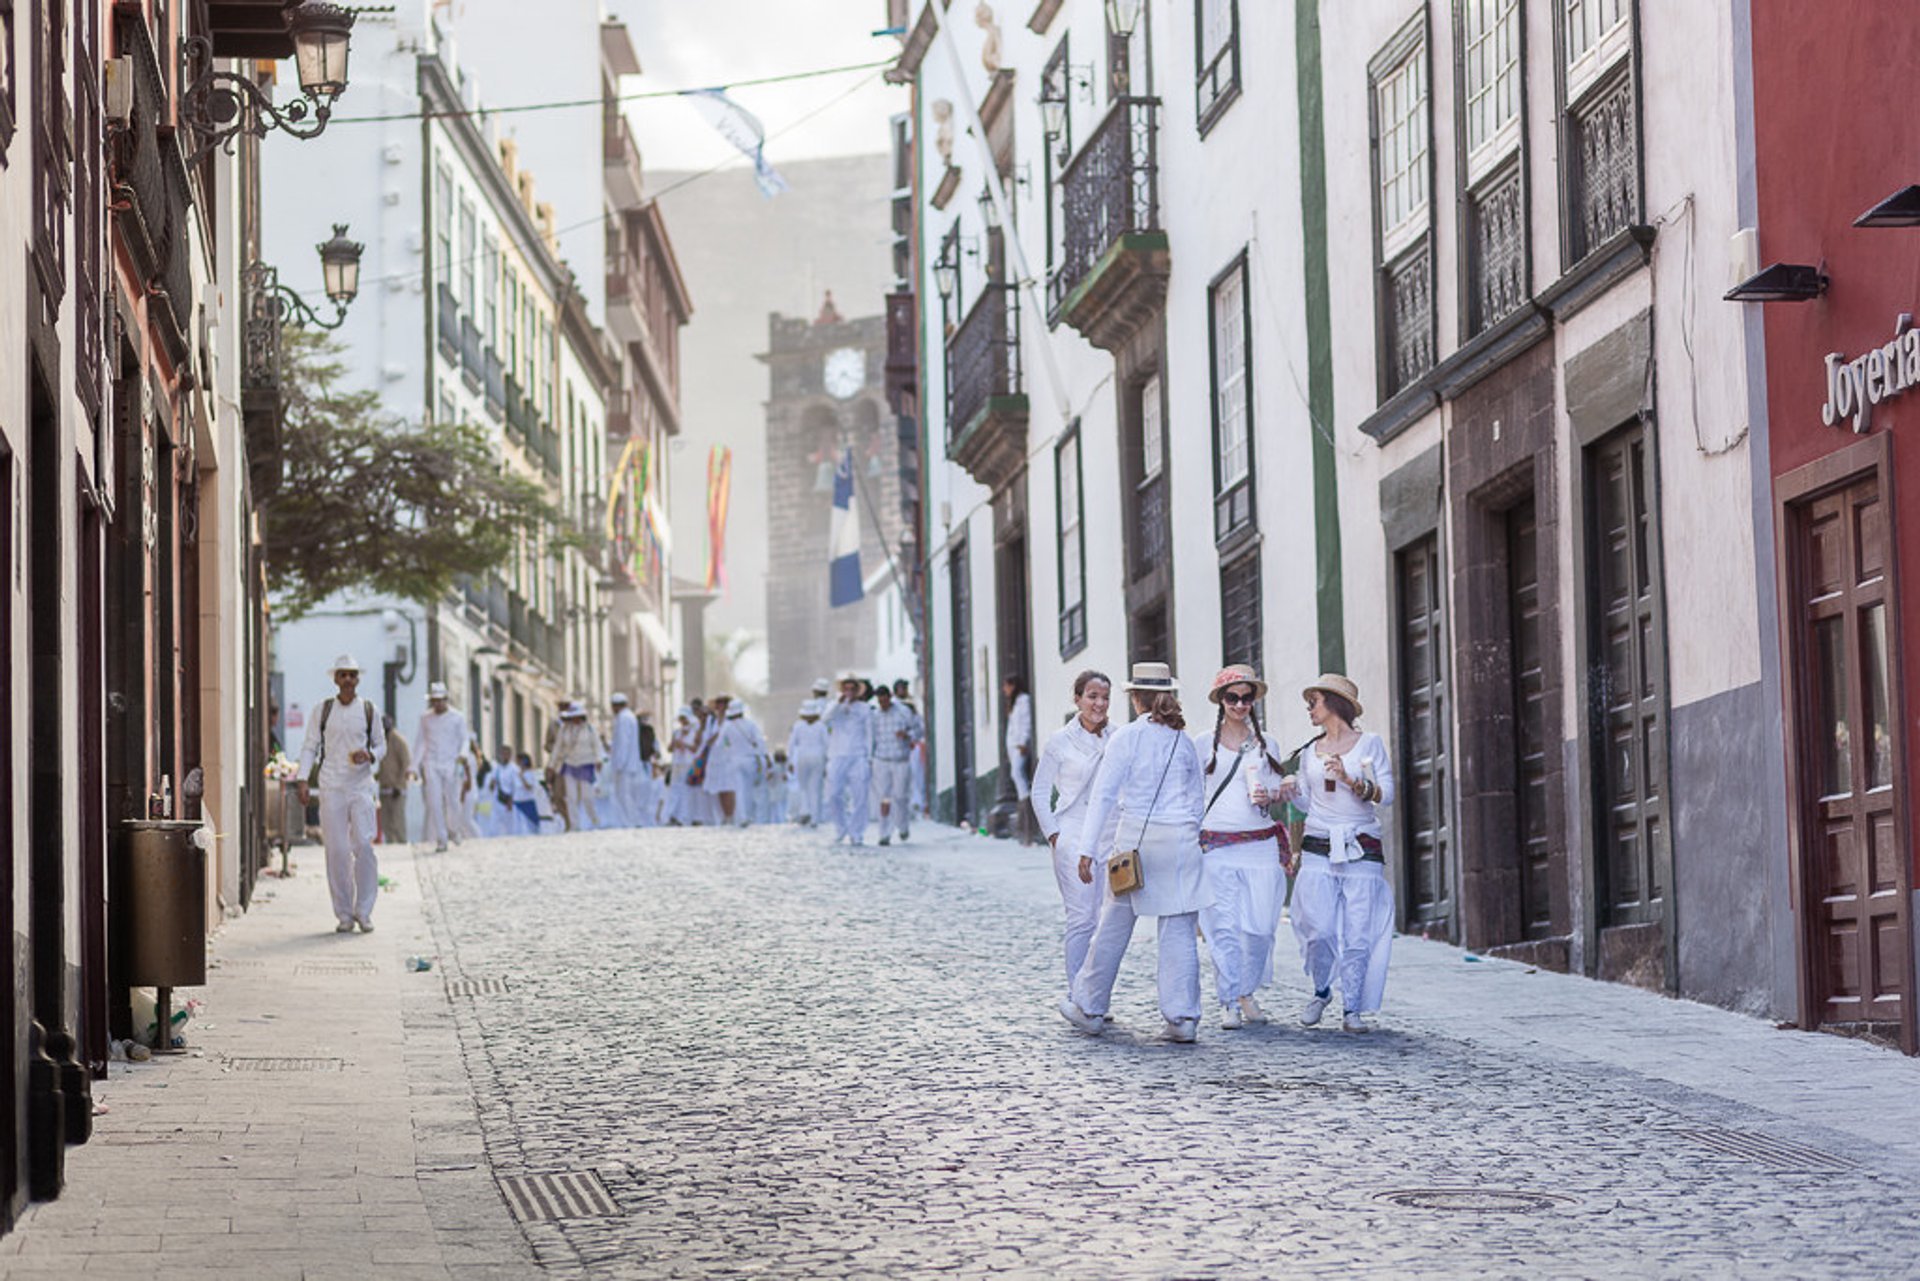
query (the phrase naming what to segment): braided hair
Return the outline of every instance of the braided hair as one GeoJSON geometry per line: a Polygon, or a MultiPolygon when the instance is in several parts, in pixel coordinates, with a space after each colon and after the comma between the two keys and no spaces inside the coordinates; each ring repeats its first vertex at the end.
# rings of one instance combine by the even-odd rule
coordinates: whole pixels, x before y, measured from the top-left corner
{"type": "MultiPolygon", "coordinates": [[[[1277,775],[1286,773],[1279,761],[1275,758],[1259,725],[1256,708],[1249,704],[1248,715],[1254,741],[1259,743],[1269,765],[1277,775]]],[[[1220,736],[1224,723],[1225,708],[1223,703],[1217,705],[1216,722],[1213,733],[1212,748],[1204,773],[1210,775],[1214,772],[1217,760],[1220,736]]]]}

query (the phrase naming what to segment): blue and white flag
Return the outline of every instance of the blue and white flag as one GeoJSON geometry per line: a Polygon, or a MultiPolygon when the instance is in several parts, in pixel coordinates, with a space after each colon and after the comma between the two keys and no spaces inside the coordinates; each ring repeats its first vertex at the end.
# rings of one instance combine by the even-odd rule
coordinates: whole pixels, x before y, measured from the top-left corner
{"type": "Polygon", "coordinates": [[[728,97],[723,88],[684,91],[684,95],[720,134],[754,162],[756,185],[765,197],[771,198],[789,189],[787,182],[764,157],[765,131],[760,121],[750,112],[728,97]]]}
{"type": "Polygon", "coordinates": [[[829,531],[830,607],[839,607],[855,603],[863,598],[864,592],[859,553],[860,533],[855,508],[853,460],[852,451],[848,447],[837,465],[834,476],[833,505],[829,531]]]}

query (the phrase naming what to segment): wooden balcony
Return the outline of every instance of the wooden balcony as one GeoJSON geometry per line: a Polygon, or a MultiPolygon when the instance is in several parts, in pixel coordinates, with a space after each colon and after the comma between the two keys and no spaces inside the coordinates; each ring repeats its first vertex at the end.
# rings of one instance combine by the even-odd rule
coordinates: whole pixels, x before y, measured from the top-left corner
{"type": "Polygon", "coordinates": [[[1168,238],[1159,224],[1157,190],[1157,99],[1128,97],[1118,99],[1061,175],[1066,236],[1062,257],[1048,282],[1049,319],[1065,322],[1103,350],[1116,351],[1162,311],[1170,268],[1168,238]]]}
{"type": "Polygon", "coordinates": [[[947,455],[980,483],[996,492],[1014,479],[1025,466],[1029,402],[1023,388],[1020,365],[1018,290],[1004,284],[987,285],[946,345],[947,455]]]}

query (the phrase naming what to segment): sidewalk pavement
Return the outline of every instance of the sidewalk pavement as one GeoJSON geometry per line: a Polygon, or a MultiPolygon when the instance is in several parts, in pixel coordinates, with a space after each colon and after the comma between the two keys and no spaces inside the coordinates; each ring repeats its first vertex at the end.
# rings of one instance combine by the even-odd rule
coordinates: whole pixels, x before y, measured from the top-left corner
{"type": "Polygon", "coordinates": [[[391,881],[374,912],[374,934],[335,934],[320,848],[300,847],[292,878],[261,880],[250,911],[223,926],[211,944],[207,986],[176,991],[176,1004],[197,996],[206,1009],[185,1028],[188,1053],[113,1065],[108,1080],[95,1082],[95,1101],[106,1105],[89,1144],[67,1150],[66,1189],[58,1200],[34,1204],[0,1244],[0,1278],[50,1275],[478,1281],[527,1276],[537,1269],[489,1173],[441,970],[408,972],[407,957],[434,952],[414,861],[436,856],[399,847],[381,849],[381,871],[391,881]]]}

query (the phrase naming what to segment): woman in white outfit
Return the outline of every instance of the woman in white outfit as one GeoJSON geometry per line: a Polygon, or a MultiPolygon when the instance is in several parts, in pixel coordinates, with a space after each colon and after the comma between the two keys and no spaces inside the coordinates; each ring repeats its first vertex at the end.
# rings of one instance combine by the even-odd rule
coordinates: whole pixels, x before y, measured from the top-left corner
{"type": "Polygon", "coordinates": [[[1326,1010],[1336,978],[1342,991],[1345,1031],[1368,1032],[1367,1016],[1381,1009],[1395,918],[1394,896],[1385,872],[1378,806],[1393,802],[1395,787],[1390,756],[1381,738],[1354,725],[1363,711],[1356,684],[1343,675],[1327,673],[1303,690],[1311,721],[1322,735],[1303,751],[1299,774],[1284,780],[1279,795],[1306,809],[1300,869],[1292,898],[1292,921],[1313,995],[1299,1015],[1303,1025],[1316,1025],[1326,1010]]]}
{"type": "Polygon", "coordinates": [[[666,806],[666,822],[673,826],[687,825],[695,821],[693,793],[687,776],[698,744],[698,736],[690,707],[683,706],[678,709],[675,729],[669,743],[670,776],[666,806]]]}
{"type": "Polygon", "coordinates": [[[1011,777],[1019,800],[1024,801],[1029,798],[1032,769],[1031,745],[1034,729],[1031,699],[1022,676],[1010,675],[1003,679],[1003,692],[1006,702],[1006,725],[1004,739],[1011,777]]]}
{"type": "MultiPolygon", "coordinates": [[[[1052,848],[1054,869],[1065,912],[1064,943],[1066,977],[1069,987],[1084,961],[1098,916],[1104,883],[1100,878],[1079,876],[1078,850],[1092,782],[1112,731],[1108,718],[1112,682],[1105,674],[1090,670],[1079,673],[1073,686],[1076,715],[1049,738],[1038,759],[1032,781],[1032,802],[1036,823],[1052,848]]],[[[1097,841],[1099,849],[1112,849],[1117,814],[1097,841]]]]}
{"type": "Polygon", "coordinates": [[[1207,696],[1219,709],[1212,733],[1195,737],[1204,765],[1205,800],[1199,835],[1207,881],[1208,905],[1199,916],[1214,967],[1223,1028],[1231,1029],[1266,1020],[1254,993],[1271,981],[1273,946],[1285,897],[1285,830],[1266,810],[1282,774],[1278,743],[1260,730],[1254,708],[1269,688],[1248,665],[1236,664],[1219,671],[1207,696]]]}
{"type": "Polygon", "coordinates": [[[1168,1040],[1193,1042],[1201,1009],[1196,927],[1198,910],[1207,902],[1197,828],[1201,803],[1201,765],[1193,743],[1187,736],[1174,679],[1166,663],[1136,663],[1127,686],[1138,719],[1112,734],[1095,777],[1078,841],[1078,876],[1088,884],[1119,849],[1138,850],[1140,887],[1116,896],[1108,884],[1085,960],[1058,1009],[1072,1025],[1090,1035],[1105,1029],[1112,987],[1139,916],[1157,918],[1157,987],[1168,1040]],[[1118,812],[1113,844],[1105,844],[1109,819],[1118,812]]]}

